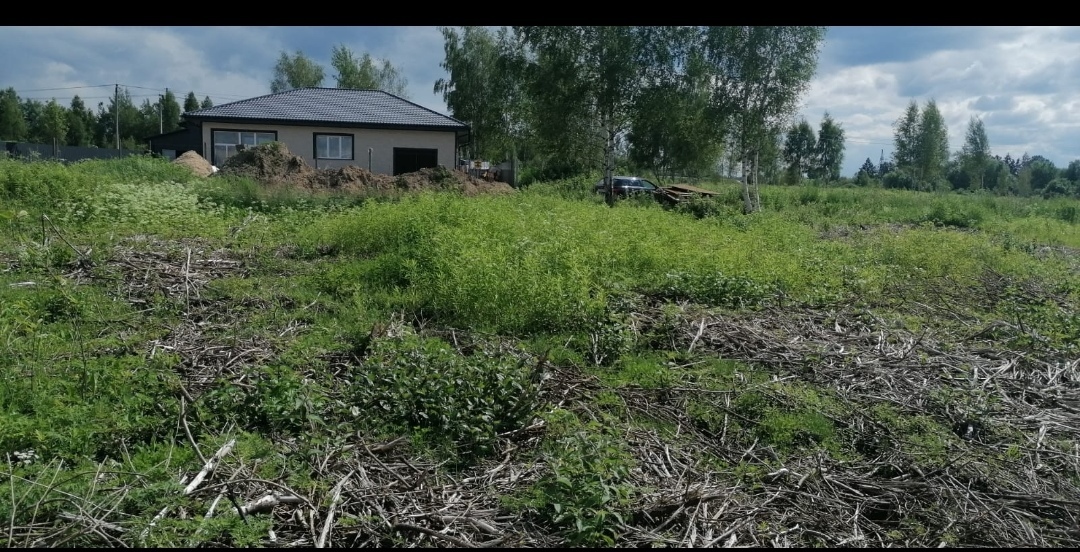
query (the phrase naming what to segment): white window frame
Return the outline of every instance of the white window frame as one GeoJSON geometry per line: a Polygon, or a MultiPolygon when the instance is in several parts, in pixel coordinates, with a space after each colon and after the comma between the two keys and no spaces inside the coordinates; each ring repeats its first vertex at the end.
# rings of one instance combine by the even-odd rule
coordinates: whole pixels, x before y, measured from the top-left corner
{"type": "Polygon", "coordinates": [[[315,145],[314,158],[320,160],[354,160],[354,135],[350,134],[315,133],[314,138],[315,145]],[[322,150],[327,155],[319,155],[322,150]]]}

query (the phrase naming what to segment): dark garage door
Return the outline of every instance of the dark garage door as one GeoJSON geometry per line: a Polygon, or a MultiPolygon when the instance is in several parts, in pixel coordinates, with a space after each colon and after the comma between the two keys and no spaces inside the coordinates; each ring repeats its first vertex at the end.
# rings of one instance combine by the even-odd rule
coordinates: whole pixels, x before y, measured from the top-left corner
{"type": "Polygon", "coordinates": [[[398,175],[417,171],[423,168],[435,168],[438,164],[438,149],[402,148],[394,148],[393,153],[393,175],[398,175]]]}

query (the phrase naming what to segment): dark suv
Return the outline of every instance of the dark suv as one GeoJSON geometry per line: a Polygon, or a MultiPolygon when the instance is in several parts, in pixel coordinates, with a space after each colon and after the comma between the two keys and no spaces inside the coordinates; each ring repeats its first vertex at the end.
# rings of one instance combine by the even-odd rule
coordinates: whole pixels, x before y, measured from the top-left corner
{"type": "MultiPolygon", "coordinates": [[[[617,196],[627,196],[632,194],[645,193],[654,193],[660,188],[645,178],[630,176],[613,176],[612,181],[614,191],[617,196]]],[[[601,194],[605,194],[605,184],[603,178],[595,185],[595,192],[601,194]]]]}

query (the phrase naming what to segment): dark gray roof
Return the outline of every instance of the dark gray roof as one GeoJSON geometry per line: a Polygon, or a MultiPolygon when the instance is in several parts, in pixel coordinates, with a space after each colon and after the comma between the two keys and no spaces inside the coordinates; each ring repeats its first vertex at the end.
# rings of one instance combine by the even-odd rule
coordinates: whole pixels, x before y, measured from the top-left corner
{"type": "Polygon", "coordinates": [[[203,119],[257,121],[275,121],[297,123],[327,123],[337,125],[346,124],[364,126],[468,128],[465,123],[421,106],[384,91],[329,88],[301,88],[220,105],[185,113],[185,117],[203,119]]]}

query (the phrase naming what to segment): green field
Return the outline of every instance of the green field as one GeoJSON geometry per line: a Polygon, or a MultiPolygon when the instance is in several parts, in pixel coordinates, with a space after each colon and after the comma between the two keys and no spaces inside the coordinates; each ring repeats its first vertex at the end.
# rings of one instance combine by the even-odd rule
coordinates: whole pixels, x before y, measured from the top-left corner
{"type": "Polygon", "coordinates": [[[722,195],[669,209],[649,200],[626,200],[611,208],[592,192],[593,177],[532,185],[511,195],[469,197],[442,191],[389,199],[310,195],[228,178],[199,179],[163,160],[137,158],[72,164],[0,160],[0,541],[9,546],[740,546],[1070,546],[1080,543],[1080,201],[859,189],[763,186],[761,212],[743,216],[736,185],[713,183],[722,195]]]}

